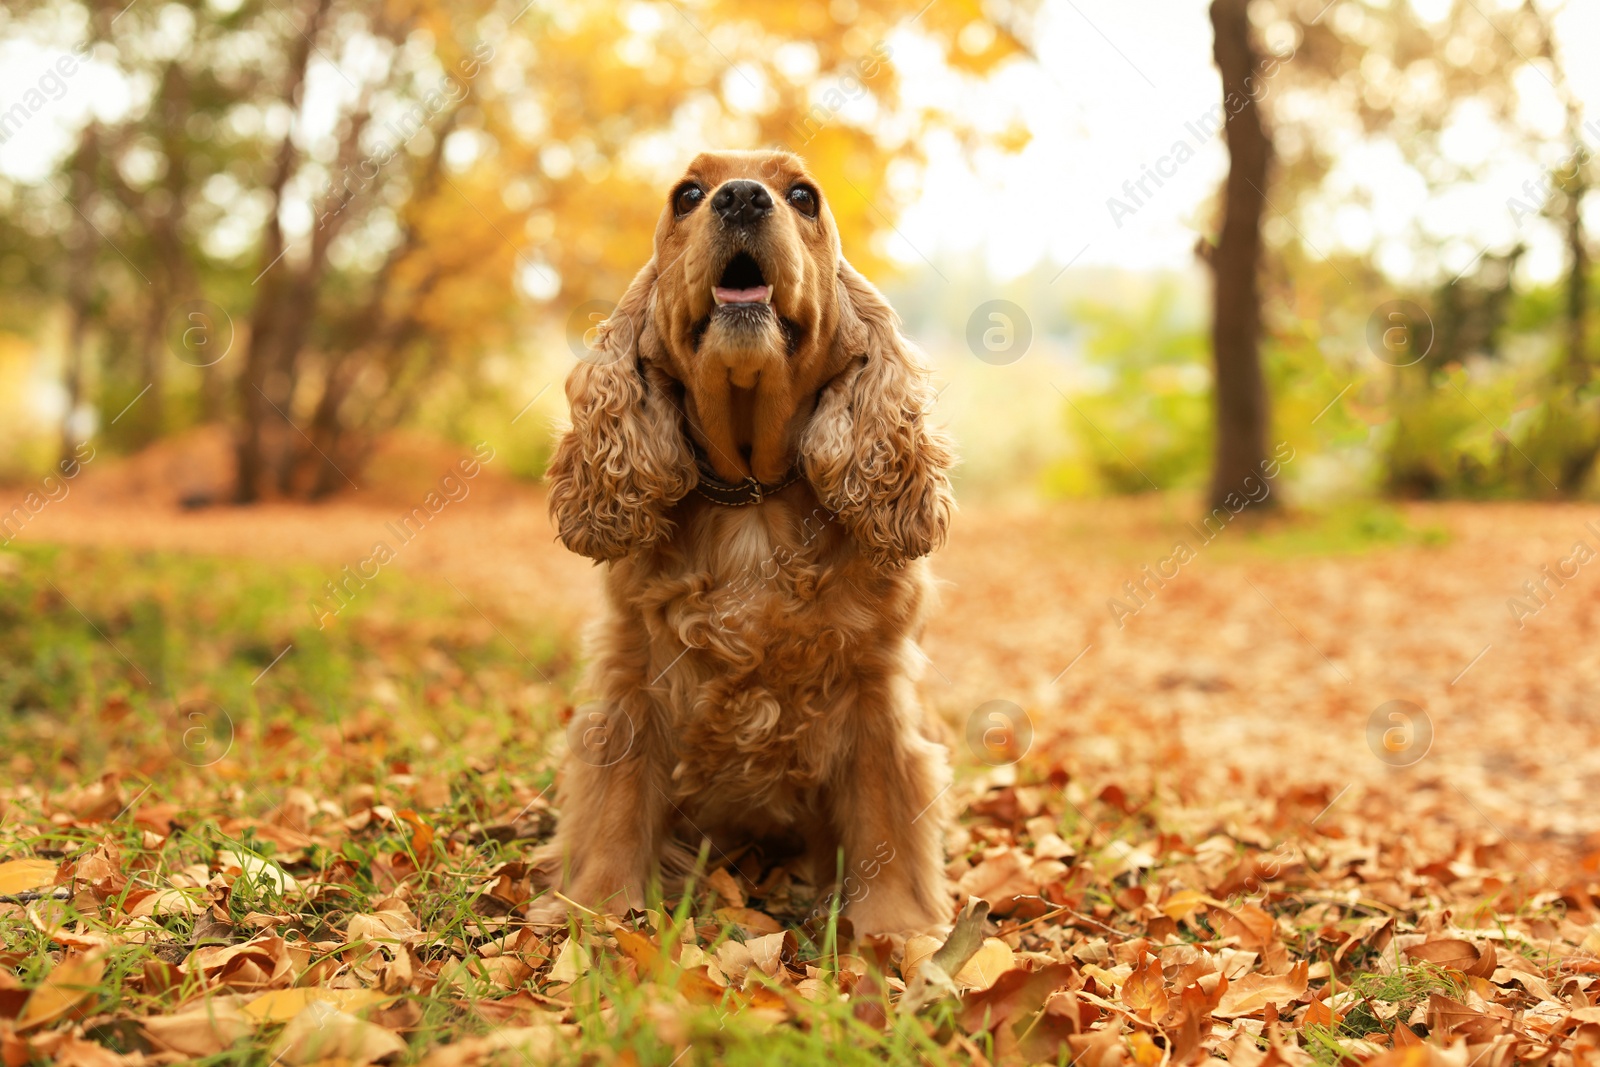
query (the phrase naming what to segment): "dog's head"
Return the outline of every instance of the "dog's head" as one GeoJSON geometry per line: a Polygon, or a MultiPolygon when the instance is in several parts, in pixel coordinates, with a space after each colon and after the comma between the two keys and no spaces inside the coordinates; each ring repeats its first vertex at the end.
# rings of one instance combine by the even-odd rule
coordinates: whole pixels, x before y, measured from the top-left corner
{"type": "Polygon", "coordinates": [[[881,295],[842,259],[837,230],[823,192],[797,156],[784,152],[719,152],[699,155],[669,192],[655,232],[654,253],[603,327],[592,359],[575,369],[567,384],[573,422],[550,465],[551,507],[562,538],[572,549],[597,559],[617,559],[670,533],[666,511],[691,490],[698,476],[696,450],[721,480],[776,482],[797,464],[824,505],[835,512],[874,559],[889,565],[927,553],[941,542],[952,506],[945,471],[954,460],[946,441],[926,425],[927,376],[881,295]]]}
{"type": "Polygon", "coordinates": [[[836,278],[840,254],[837,227],[817,185],[797,158],[786,153],[705,153],[695,159],[671,193],[656,230],[656,260],[661,265],[658,285],[659,319],[666,329],[666,349],[678,369],[702,392],[713,378],[730,382],[734,388],[754,389],[764,373],[794,378],[826,358],[839,313],[836,278]]]}
{"type": "Polygon", "coordinates": [[[834,343],[840,318],[838,275],[840,252],[836,226],[818,185],[798,158],[786,153],[729,152],[700,154],[671,191],[655,232],[655,260],[658,265],[654,315],[664,356],[676,380],[684,383],[690,428],[711,467],[721,479],[738,482],[750,477],[769,483],[779,481],[792,463],[806,403],[824,382],[840,370],[847,357],[834,343]]]}

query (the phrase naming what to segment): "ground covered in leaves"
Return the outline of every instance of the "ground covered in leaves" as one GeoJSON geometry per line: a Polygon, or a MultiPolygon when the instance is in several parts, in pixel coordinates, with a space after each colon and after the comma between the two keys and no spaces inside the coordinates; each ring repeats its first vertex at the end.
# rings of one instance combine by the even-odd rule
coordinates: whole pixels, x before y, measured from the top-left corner
{"type": "Polygon", "coordinates": [[[950,727],[960,819],[947,838],[954,932],[947,938],[856,939],[820,893],[772,858],[746,851],[667,892],[649,912],[539,928],[523,917],[538,890],[528,854],[553,828],[552,790],[576,674],[572,624],[586,612],[595,574],[550,545],[534,500],[462,508],[320,628],[309,605],[366,550],[386,515],[347,508],[154,515],[66,502],[0,558],[0,1050],[4,1063],[347,1063],[1078,1062],[1090,1067],[1158,1067],[1219,1057],[1243,1066],[1600,1064],[1600,895],[1592,593],[1580,578],[1556,587],[1531,618],[1509,613],[1505,601],[1569,550],[1593,514],[1563,507],[1379,509],[1224,531],[1166,584],[1126,592],[1185,535],[1181,503],[1100,504],[1039,514],[968,513],[938,568],[952,582],[928,640],[927,699],[950,727]],[[998,752],[990,729],[1008,706],[1019,713],[998,752]]]}

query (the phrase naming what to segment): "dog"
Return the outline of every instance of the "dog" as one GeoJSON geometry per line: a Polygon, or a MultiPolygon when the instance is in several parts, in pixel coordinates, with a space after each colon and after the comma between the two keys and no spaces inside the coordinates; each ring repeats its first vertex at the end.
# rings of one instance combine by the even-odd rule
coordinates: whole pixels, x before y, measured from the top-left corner
{"type": "MultiPolygon", "coordinates": [[[[922,660],[916,644],[934,592],[926,558],[943,543],[955,508],[948,473],[956,458],[949,440],[929,423],[930,377],[884,297],[844,259],[830,205],[798,156],[778,151],[702,153],[671,190],[654,234],[653,252],[566,382],[571,418],[548,467],[548,504],[559,537],[569,549],[605,564],[605,610],[590,637],[592,703],[578,708],[569,727],[553,855],[564,896],[585,907],[617,913],[640,907],[673,842],[707,842],[717,863],[752,842],[788,842],[810,861],[814,886],[833,889],[857,935],[937,929],[952,917],[942,851],[950,761],[914,691],[922,660]]],[[[566,905],[540,902],[548,917],[566,905]]]]}

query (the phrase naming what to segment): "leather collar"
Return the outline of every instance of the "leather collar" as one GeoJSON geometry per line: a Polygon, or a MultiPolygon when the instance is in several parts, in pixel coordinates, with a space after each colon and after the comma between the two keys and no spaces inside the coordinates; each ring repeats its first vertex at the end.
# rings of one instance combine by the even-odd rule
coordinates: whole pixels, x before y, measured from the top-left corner
{"type": "Polygon", "coordinates": [[[798,467],[791,467],[777,483],[763,483],[752,476],[740,483],[729,483],[717,478],[702,461],[699,465],[699,479],[694,490],[714,504],[727,507],[736,507],[758,504],[796,482],[801,476],[798,467]]]}
{"type": "Polygon", "coordinates": [[[706,453],[692,435],[685,433],[685,438],[694,458],[699,478],[693,489],[706,500],[723,507],[739,507],[760,504],[767,498],[794,484],[802,476],[798,464],[790,467],[776,483],[762,483],[752,475],[739,483],[730,483],[718,477],[706,453]]]}

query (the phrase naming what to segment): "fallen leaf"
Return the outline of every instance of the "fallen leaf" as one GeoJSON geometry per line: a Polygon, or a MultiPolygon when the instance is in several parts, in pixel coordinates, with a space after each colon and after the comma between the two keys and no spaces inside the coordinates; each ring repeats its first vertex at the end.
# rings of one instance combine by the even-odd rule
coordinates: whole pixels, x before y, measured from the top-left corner
{"type": "Polygon", "coordinates": [[[216,860],[222,869],[238,868],[250,884],[265,885],[282,895],[299,887],[297,881],[279,866],[265,859],[240,850],[220,850],[216,860]]]}
{"type": "Polygon", "coordinates": [[[422,936],[419,920],[404,901],[391,897],[380,902],[373,913],[352,915],[346,923],[346,940],[352,943],[375,942],[382,944],[401,945],[417,942],[422,936]]]}
{"type": "Polygon", "coordinates": [[[1223,995],[1213,1014],[1220,1018],[1236,1018],[1261,1012],[1269,1005],[1287,1005],[1306,993],[1308,961],[1302,959],[1285,975],[1248,974],[1234,981],[1223,995]]]}
{"type": "Polygon", "coordinates": [[[1127,1060],[1127,1053],[1122,1040],[1122,1023],[1119,1019],[1113,1026],[1085,1034],[1071,1035],[1068,1040],[1072,1053],[1071,1062],[1074,1067],[1119,1067],[1127,1060]]]}
{"type": "Polygon", "coordinates": [[[1151,955],[1143,965],[1135,969],[1124,982],[1121,995],[1123,1003],[1140,1015],[1146,1022],[1158,1022],[1167,1012],[1169,999],[1160,962],[1157,957],[1151,955]]]}
{"type": "Polygon", "coordinates": [[[579,1032],[575,1025],[553,1023],[539,1026],[502,1028],[486,1037],[468,1039],[441,1046],[421,1061],[421,1067],[475,1067],[492,1059],[502,1059],[496,1055],[503,1052],[515,1054],[502,1058],[509,1063],[538,1064],[556,1061],[569,1051],[579,1032]]]}
{"type": "Polygon", "coordinates": [[[707,877],[707,885],[732,908],[743,910],[746,906],[746,896],[731,874],[724,868],[719,867],[707,877]]]}
{"type": "Polygon", "coordinates": [[[1404,954],[1412,959],[1429,962],[1438,966],[1460,971],[1472,977],[1490,978],[1496,969],[1496,951],[1492,942],[1486,944],[1482,952],[1468,941],[1456,939],[1437,939],[1403,949],[1404,954]]]}
{"type": "Polygon", "coordinates": [[[124,1056],[97,1042],[83,1039],[71,1031],[57,1031],[37,1035],[29,1042],[36,1057],[42,1062],[48,1061],[57,1067],[132,1067],[143,1060],[142,1055],[135,1053],[130,1056],[124,1056]]]}
{"type": "Polygon", "coordinates": [[[1436,993],[1430,994],[1427,1009],[1427,1020],[1431,1031],[1445,1035],[1466,1037],[1473,1044],[1486,1044],[1507,1031],[1508,1025],[1505,1020],[1493,1018],[1486,1013],[1448,997],[1436,993]]]}
{"type": "Polygon", "coordinates": [[[770,916],[762,912],[746,907],[726,907],[717,909],[713,914],[721,922],[739,926],[746,934],[768,934],[782,932],[783,926],[770,916]]]}
{"type": "Polygon", "coordinates": [[[533,968],[528,962],[517,956],[502,956],[489,959],[478,958],[474,964],[481,972],[483,977],[499,989],[506,990],[515,989],[533,975],[533,968]]]}
{"type": "Polygon", "coordinates": [[[963,908],[944,944],[930,957],[930,962],[947,975],[955,975],[984,944],[984,927],[990,911],[989,903],[982,899],[973,899],[963,908]]]}
{"type": "Polygon", "coordinates": [[[569,937],[562,945],[549,971],[549,979],[555,982],[570,983],[576,980],[578,976],[589,970],[592,965],[587,954],[574,938],[569,937]]]}
{"type": "Polygon", "coordinates": [[[1128,1036],[1127,1044],[1135,1063],[1142,1067],[1158,1067],[1165,1057],[1165,1050],[1156,1044],[1149,1034],[1143,1031],[1136,1030],[1128,1036]]]}
{"type": "Polygon", "coordinates": [[[939,950],[941,943],[939,939],[929,935],[916,935],[906,940],[902,960],[901,973],[908,980],[917,973],[922,962],[930,958],[939,950]]]}
{"type": "Polygon", "coordinates": [[[662,961],[662,948],[653,939],[646,935],[619,926],[611,932],[623,954],[636,963],[642,976],[656,972],[662,961]]]}
{"type": "Polygon", "coordinates": [[[140,894],[135,900],[130,893],[131,904],[126,913],[129,917],[161,917],[177,915],[193,917],[200,914],[207,909],[198,892],[169,888],[140,894]]]}
{"type": "Polygon", "coordinates": [[[248,1000],[242,1010],[244,1016],[257,1023],[287,1022],[298,1015],[311,1003],[327,1004],[339,1012],[354,1013],[371,1006],[393,1001],[395,996],[368,989],[337,989],[325,987],[297,987],[266,992],[248,1000]]]}
{"type": "Polygon", "coordinates": [[[225,1051],[252,1034],[258,1020],[241,1011],[234,996],[208,998],[186,1011],[174,1014],[151,1016],[139,1021],[149,1039],[162,1050],[193,1058],[213,1056],[225,1051]]]}
{"type": "Polygon", "coordinates": [[[56,862],[40,859],[19,859],[0,863],[0,895],[13,895],[52,885],[58,869],[56,862]]]}
{"type": "Polygon", "coordinates": [[[79,1007],[96,996],[106,968],[104,951],[95,951],[84,954],[70,956],[49,971],[39,985],[33,989],[16,1020],[17,1032],[32,1030],[55,1021],[71,1012],[81,1020],[84,1014],[79,1007]]]}
{"type": "Polygon", "coordinates": [[[270,1060],[294,1066],[338,1059],[351,1067],[362,1067],[389,1056],[402,1054],[406,1049],[406,1043],[391,1031],[338,1010],[327,1003],[314,1000],[291,1020],[269,1050],[270,1060]]]}
{"type": "Polygon", "coordinates": [[[1236,938],[1245,949],[1262,949],[1276,942],[1276,922],[1271,916],[1253,904],[1244,904],[1232,909],[1214,906],[1210,910],[1210,916],[1213,926],[1222,937],[1236,938]]]}
{"type": "Polygon", "coordinates": [[[209,982],[229,987],[242,992],[255,992],[292,985],[294,975],[294,965],[283,939],[274,934],[263,934],[240,945],[203,946],[194,950],[181,966],[185,973],[203,975],[209,982]]]}
{"type": "Polygon", "coordinates": [[[1017,908],[1018,898],[1037,894],[1037,887],[1028,874],[1028,863],[1023,853],[1017,848],[1003,848],[986,855],[981,861],[962,875],[957,884],[958,891],[968,896],[990,902],[993,913],[1002,916],[1008,915],[1017,908]]]}
{"type": "Polygon", "coordinates": [[[1363,1067],[1467,1067],[1468,1059],[1464,1044],[1452,1049],[1442,1049],[1432,1044],[1416,1043],[1396,1047],[1366,1061],[1363,1067]]]}
{"type": "Polygon", "coordinates": [[[409,808],[396,812],[397,818],[412,826],[413,831],[409,844],[413,857],[424,867],[429,866],[433,860],[433,843],[435,839],[435,830],[414,811],[409,808]]]}
{"type": "Polygon", "coordinates": [[[1337,1026],[1343,1019],[1343,1013],[1335,1010],[1323,999],[1313,999],[1307,1007],[1305,1013],[1299,1020],[1300,1026],[1319,1026],[1330,1027],[1337,1026]]]}
{"type": "Polygon", "coordinates": [[[986,988],[970,992],[962,998],[962,1006],[958,1017],[961,1028],[969,1033],[985,1031],[1007,1036],[1011,1026],[1037,1012],[1051,993],[1066,986],[1073,978],[1075,968],[1068,964],[1052,964],[1035,971],[1015,969],[1006,972],[986,988]]]}
{"type": "Polygon", "coordinates": [[[953,977],[957,986],[969,989],[989,989],[1003,974],[1015,967],[1016,959],[1014,951],[1002,940],[991,937],[984,940],[978,951],[973,954],[953,977]]]}
{"type": "Polygon", "coordinates": [[[1159,907],[1163,915],[1175,921],[1182,921],[1203,910],[1213,902],[1205,894],[1192,890],[1180,890],[1167,898],[1159,907]]]}
{"type": "Polygon", "coordinates": [[[742,983],[751,967],[755,965],[754,957],[749,947],[743,942],[728,940],[718,947],[715,956],[718,968],[732,983],[742,983]]]}
{"type": "Polygon", "coordinates": [[[745,943],[754,965],[769,977],[777,977],[784,968],[784,963],[794,958],[797,951],[797,940],[792,930],[751,939],[745,943]]]}

